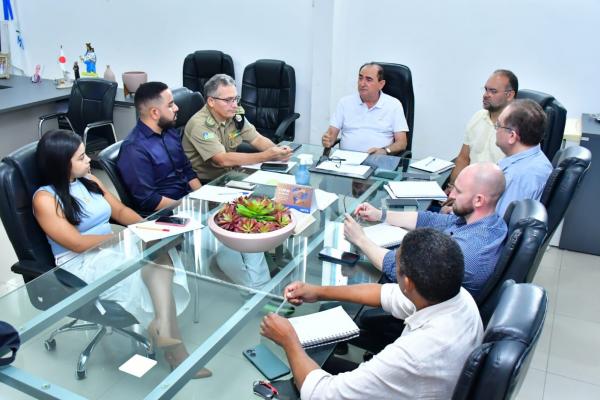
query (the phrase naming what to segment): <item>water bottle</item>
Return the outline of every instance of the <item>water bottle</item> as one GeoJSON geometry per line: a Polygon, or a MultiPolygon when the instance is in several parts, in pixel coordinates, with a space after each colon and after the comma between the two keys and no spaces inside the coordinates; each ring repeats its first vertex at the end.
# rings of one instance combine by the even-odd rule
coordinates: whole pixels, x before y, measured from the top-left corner
{"type": "Polygon", "coordinates": [[[303,185],[309,185],[310,181],[310,176],[309,167],[313,161],[312,154],[299,154],[298,156],[299,160],[299,164],[298,168],[295,173],[296,184],[303,185]]]}

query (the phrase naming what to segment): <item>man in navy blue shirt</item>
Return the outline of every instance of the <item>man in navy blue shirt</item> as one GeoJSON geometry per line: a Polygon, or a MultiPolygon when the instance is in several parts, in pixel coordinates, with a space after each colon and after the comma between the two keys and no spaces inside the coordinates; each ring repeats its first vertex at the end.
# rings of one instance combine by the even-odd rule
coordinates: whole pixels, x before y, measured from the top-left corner
{"type": "MultiPolygon", "coordinates": [[[[496,205],[504,190],[505,180],[500,168],[492,163],[476,163],[464,168],[458,176],[449,197],[453,199],[453,214],[441,214],[429,212],[383,212],[367,203],[360,204],[354,213],[367,221],[379,221],[411,230],[422,227],[430,227],[448,234],[458,243],[464,255],[465,267],[463,285],[476,299],[484,285],[493,272],[507,233],[506,223],[495,211],[496,205]]],[[[346,216],[344,231],[347,239],[360,248],[374,265],[379,269],[392,281],[396,280],[395,251],[379,247],[367,237],[358,223],[350,215],[346,216]]]]}
{"type": "Polygon", "coordinates": [[[161,82],[149,82],[141,85],[135,95],[134,104],[139,115],[139,119],[135,127],[122,144],[117,164],[123,180],[136,203],[136,209],[150,212],[167,207],[183,197],[191,191],[198,189],[201,185],[182,149],[180,134],[174,129],[178,108],[174,102],[172,94],[167,85],[161,82]]]}

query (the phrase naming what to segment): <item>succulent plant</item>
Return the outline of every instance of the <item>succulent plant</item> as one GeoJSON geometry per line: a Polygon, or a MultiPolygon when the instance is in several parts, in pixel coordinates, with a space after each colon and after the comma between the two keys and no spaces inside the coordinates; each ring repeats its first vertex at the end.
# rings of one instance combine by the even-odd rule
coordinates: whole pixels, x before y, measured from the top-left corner
{"type": "Polygon", "coordinates": [[[282,204],[274,201],[265,196],[261,197],[254,197],[242,196],[230,203],[224,205],[215,217],[215,222],[222,228],[233,232],[250,233],[264,233],[273,231],[287,226],[291,221],[290,213],[289,209],[282,204]]]}

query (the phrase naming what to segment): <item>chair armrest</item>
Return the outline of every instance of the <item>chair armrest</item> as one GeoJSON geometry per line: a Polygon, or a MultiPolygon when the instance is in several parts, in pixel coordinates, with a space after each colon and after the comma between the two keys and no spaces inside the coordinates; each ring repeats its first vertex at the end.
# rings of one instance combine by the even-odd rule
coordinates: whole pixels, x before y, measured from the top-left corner
{"type": "Polygon", "coordinates": [[[66,113],[65,113],[59,112],[61,113],[57,113],[47,114],[39,117],[39,120],[42,121],[50,119],[58,118],[64,116],[66,116],[66,113]]]}
{"type": "Polygon", "coordinates": [[[396,156],[404,158],[412,158],[412,151],[410,150],[404,150],[397,154],[396,156]]]}
{"type": "Polygon", "coordinates": [[[109,125],[113,125],[113,121],[109,120],[105,120],[103,121],[99,121],[87,124],[86,126],[86,130],[89,130],[109,125]]]}
{"type": "MultiPolygon", "coordinates": [[[[300,117],[300,113],[293,113],[286,117],[279,125],[274,135],[277,142],[281,141],[286,139],[285,134],[285,133],[289,127],[294,121],[300,117]]],[[[290,141],[293,141],[293,138],[291,138],[290,141]]]]}
{"type": "Polygon", "coordinates": [[[21,260],[12,265],[11,269],[14,273],[30,277],[36,277],[43,274],[48,271],[55,267],[52,265],[46,265],[30,260],[21,260]]]}

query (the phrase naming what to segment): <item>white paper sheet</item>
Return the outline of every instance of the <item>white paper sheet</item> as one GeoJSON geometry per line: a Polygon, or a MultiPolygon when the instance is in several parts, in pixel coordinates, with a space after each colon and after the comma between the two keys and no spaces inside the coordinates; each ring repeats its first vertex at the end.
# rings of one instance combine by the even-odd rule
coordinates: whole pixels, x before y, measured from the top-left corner
{"type": "Polygon", "coordinates": [[[361,176],[367,173],[367,171],[372,167],[361,165],[339,164],[335,162],[331,161],[323,161],[315,168],[319,169],[333,171],[339,173],[352,174],[361,176]]]}
{"type": "Polygon", "coordinates": [[[190,193],[189,197],[196,199],[216,202],[223,203],[230,202],[236,199],[241,196],[245,196],[250,195],[254,192],[251,191],[233,188],[208,185],[204,185],[199,189],[191,193],[190,193]]]}
{"type": "Polygon", "coordinates": [[[189,223],[182,227],[162,224],[158,224],[154,221],[147,221],[136,224],[130,225],[127,227],[130,229],[145,242],[161,239],[176,235],[204,227],[200,221],[191,219],[189,223]]]}
{"type": "Polygon", "coordinates": [[[260,184],[275,186],[279,183],[283,183],[294,184],[296,183],[295,177],[292,175],[285,174],[259,170],[244,179],[244,181],[260,184]]]}
{"type": "Polygon", "coordinates": [[[364,152],[349,151],[345,150],[336,149],[330,157],[331,158],[339,158],[343,159],[342,164],[360,165],[367,158],[369,154],[364,152]]]}

